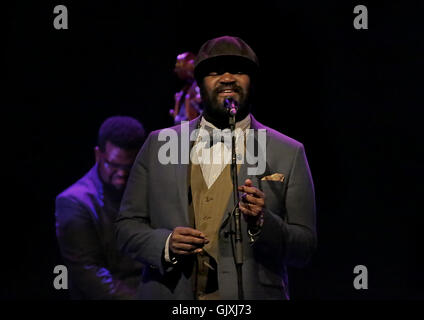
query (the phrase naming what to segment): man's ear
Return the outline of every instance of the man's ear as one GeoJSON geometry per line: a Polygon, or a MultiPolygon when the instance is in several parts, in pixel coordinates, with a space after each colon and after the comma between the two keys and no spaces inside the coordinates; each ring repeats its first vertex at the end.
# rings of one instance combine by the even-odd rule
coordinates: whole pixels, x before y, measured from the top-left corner
{"type": "Polygon", "coordinates": [[[99,147],[97,145],[94,149],[96,163],[99,163],[100,159],[100,156],[101,152],[99,147]]]}

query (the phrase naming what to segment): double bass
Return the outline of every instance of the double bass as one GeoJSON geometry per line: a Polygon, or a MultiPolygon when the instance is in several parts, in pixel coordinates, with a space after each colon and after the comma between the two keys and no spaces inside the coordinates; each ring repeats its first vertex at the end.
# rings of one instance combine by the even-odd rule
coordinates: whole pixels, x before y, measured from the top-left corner
{"type": "Polygon", "coordinates": [[[177,56],[177,59],[174,71],[180,80],[181,79],[184,83],[182,89],[174,95],[175,104],[173,109],[170,110],[170,114],[173,118],[175,124],[188,120],[189,121],[197,117],[202,112],[201,107],[201,101],[200,90],[194,78],[194,63],[195,55],[189,52],[185,52],[177,56]]]}

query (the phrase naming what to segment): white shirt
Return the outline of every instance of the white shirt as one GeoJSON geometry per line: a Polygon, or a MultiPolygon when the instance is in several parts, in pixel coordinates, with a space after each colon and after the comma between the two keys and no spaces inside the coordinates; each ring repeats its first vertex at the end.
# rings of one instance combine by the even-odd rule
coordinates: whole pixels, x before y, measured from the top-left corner
{"type": "MultiPolygon", "coordinates": [[[[221,131],[212,124],[202,117],[198,137],[193,146],[192,155],[192,163],[200,164],[201,169],[206,185],[210,188],[227,165],[231,163],[231,137],[230,130],[226,129],[221,131]],[[210,139],[216,141],[210,148],[210,139]],[[224,138],[224,143],[219,139],[222,137],[224,138]],[[213,131],[213,137],[211,131],[213,131]]],[[[236,128],[234,132],[236,139],[236,148],[237,163],[242,163],[244,159],[244,154],[246,134],[246,130],[250,128],[251,119],[249,114],[242,120],[236,123],[236,128]]]]}

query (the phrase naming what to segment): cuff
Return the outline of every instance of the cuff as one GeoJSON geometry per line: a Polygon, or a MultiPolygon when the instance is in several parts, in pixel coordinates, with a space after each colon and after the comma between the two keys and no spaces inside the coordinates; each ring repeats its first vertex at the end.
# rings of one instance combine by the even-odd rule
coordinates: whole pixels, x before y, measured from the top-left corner
{"type": "Polygon", "coordinates": [[[174,264],[174,265],[178,262],[176,258],[173,255],[171,258],[171,254],[169,248],[169,242],[172,235],[172,232],[168,237],[165,244],[164,257],[165,261],[168,263],[174,264]]]}

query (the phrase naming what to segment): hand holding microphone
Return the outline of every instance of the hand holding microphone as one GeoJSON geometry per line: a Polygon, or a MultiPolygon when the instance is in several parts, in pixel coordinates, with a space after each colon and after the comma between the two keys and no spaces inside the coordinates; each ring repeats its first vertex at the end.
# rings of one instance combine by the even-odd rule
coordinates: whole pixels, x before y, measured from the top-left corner
{"type": "Polygon", "coordinates": [[[239,206],[245,220],[249,226],[255,228],[260,227],[263,222],[263,217],[265,206],[265,194],[259,189],[253,186],[252,180],[246,178],[244,186],[238,186],[238,191],[243,192],[239,206]]]}

